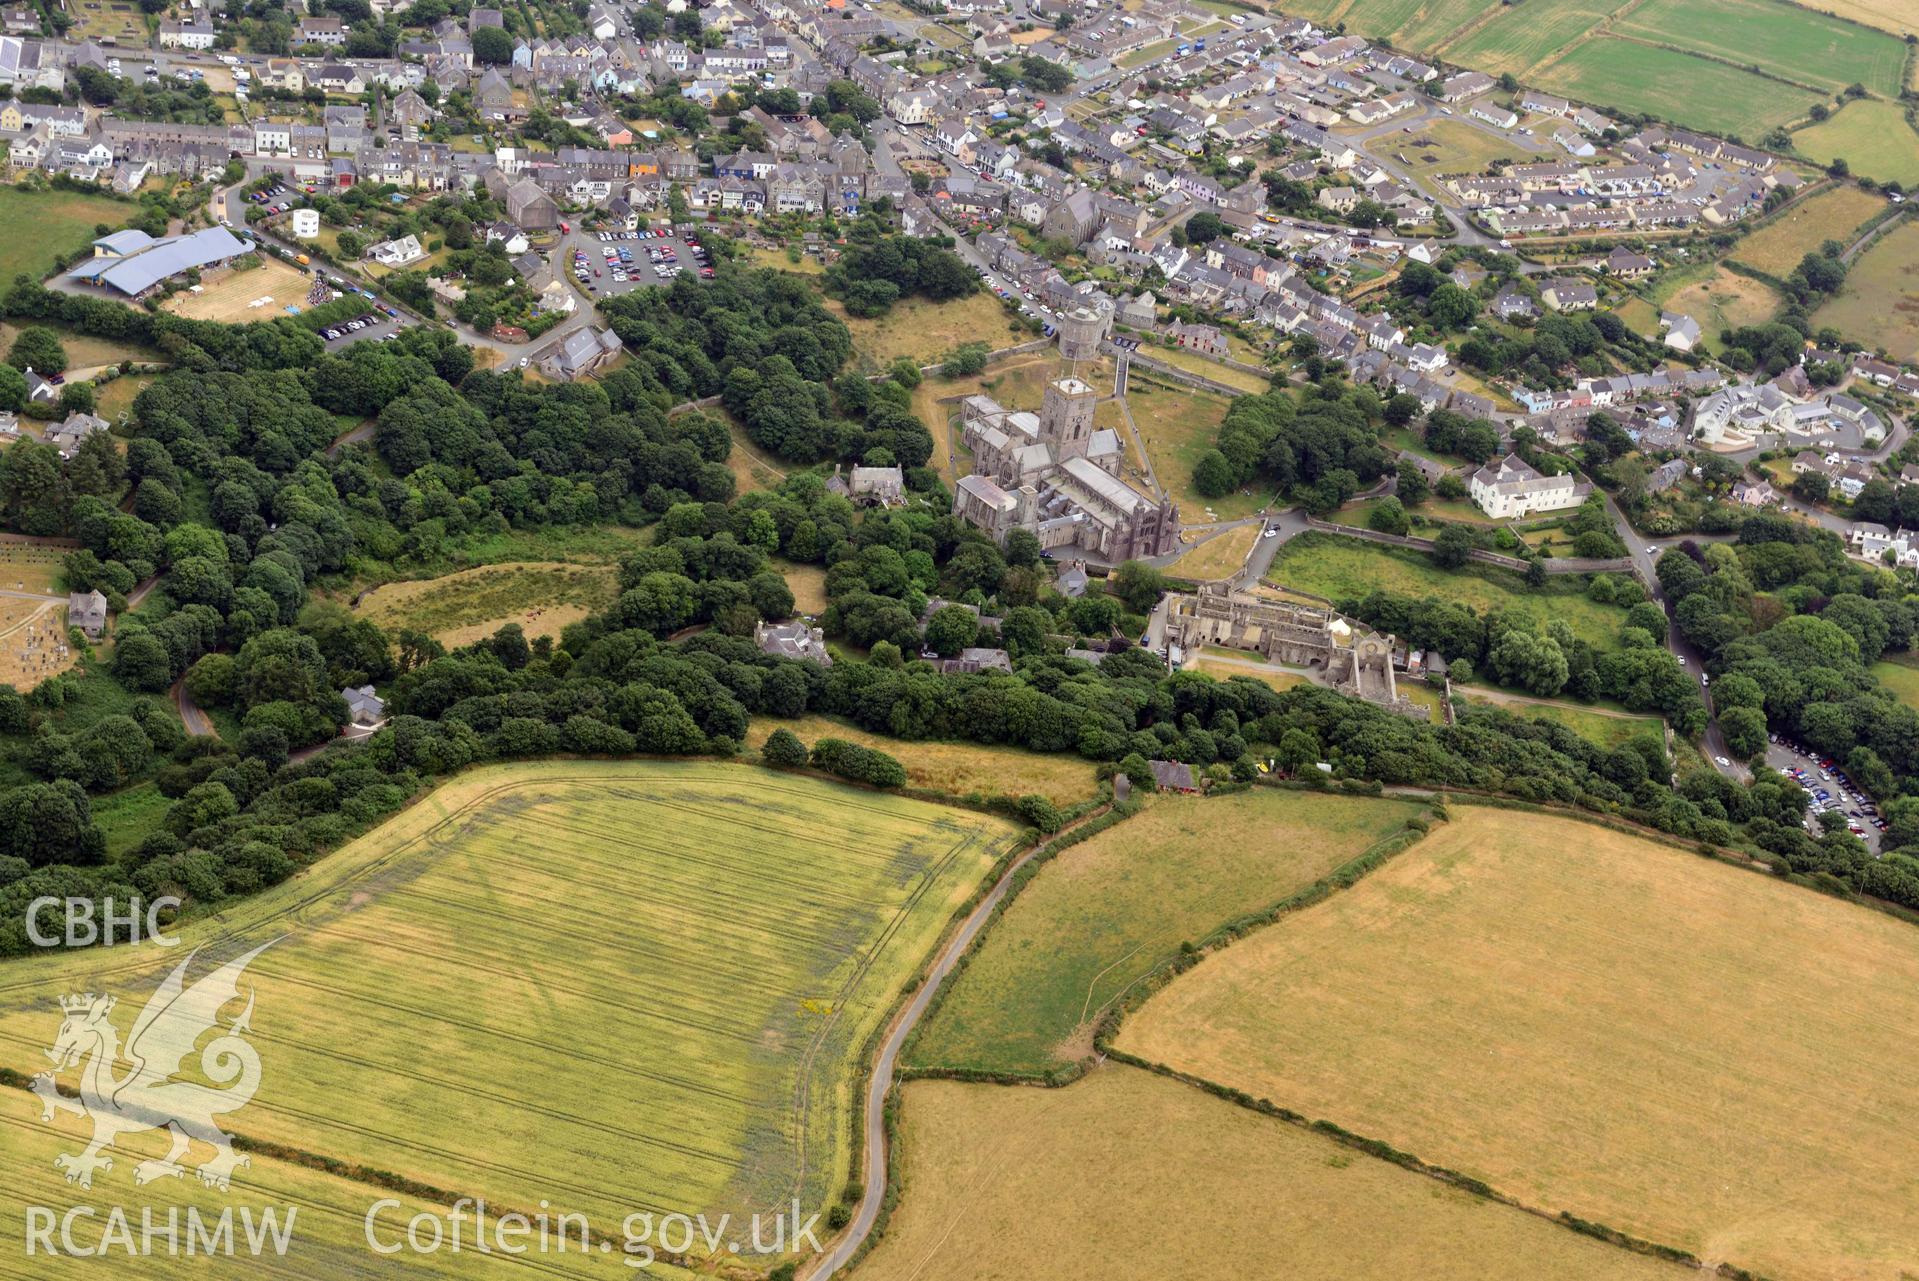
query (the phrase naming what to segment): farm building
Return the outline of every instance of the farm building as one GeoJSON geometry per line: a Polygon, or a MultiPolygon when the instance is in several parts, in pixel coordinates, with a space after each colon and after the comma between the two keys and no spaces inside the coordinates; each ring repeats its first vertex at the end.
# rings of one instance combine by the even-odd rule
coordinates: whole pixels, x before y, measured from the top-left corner
{"type": "Polygon", "coordinates": [[[254,251],[254,245],[224,227],[212,227],[185,235],[156,239],[139,230],[123,230],[93,241],[94,256],[69,269],[66,277],[115,292],[130,299],[144,297],[171,278],[190,270],[215,267],[254,251]]]}
{"type": "Polygon", "coordinates": [[[1156,785],[1161,791],[1196,792],[1200,789],[1189,765],[1180,762],[1157,760],[1148,761],[1153,774],[1156,785]]]}

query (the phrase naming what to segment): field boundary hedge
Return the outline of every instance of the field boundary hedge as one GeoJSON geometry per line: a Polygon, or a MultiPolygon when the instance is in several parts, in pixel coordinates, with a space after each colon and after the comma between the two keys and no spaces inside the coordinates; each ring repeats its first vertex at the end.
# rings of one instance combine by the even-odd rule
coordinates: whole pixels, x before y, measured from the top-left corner
{"type": "MultiPolygon", "coordinates": [[[[927,977],[927,964],[936,962],[954,933],[987,894],[1006,877],[1006,871],[1041,834],[1034,832],[1009,846],[971,896],[957,909],[917,972],[901,990],[894,1005],[860,1049],[855,1084],[856,1103],[852,1127],[856,1167],[839,1204],[850,1210],[864,1195],[865,1100],[880,1049],[927,977]]],[[[1109,788],[1102,786],[1102,796],[1075,809],[1092,816],[1060,834],[1026,858],[993,912],[981,924],[972,945],[962,953],[928,1002],[914,1031],[933,1015],[1006,906],[1031,879],[1031,872],[1058,853],[1137,813],[1139,804],[1113,805],[1109,788]]],[[[843,1266],[850,1269],[882,1239],[902,1190],[899,1160],[890,1158],[886,1164],[886,1185],[872,1225],[843,1266]]],[[[885,1149],[890,1155],[898,1150],[899,1084],[914,1077],[897,1063],[882,1108],[885,1149]]]]}

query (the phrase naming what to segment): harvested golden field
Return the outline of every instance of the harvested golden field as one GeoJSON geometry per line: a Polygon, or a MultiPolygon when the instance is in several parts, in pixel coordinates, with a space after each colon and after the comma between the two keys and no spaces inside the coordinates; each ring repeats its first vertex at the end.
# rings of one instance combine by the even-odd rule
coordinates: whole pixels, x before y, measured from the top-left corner
{"type": "Polygon", "coordinates": [[[1243,568],[1247,555],[1260,537],[1260,525],[1249,525],[1233,529],[1213,537],[1179,557],[1166,571],[1170,575],[1201,581],[1207,581],[1232,577],[1243,568]]]}
{"type": "Polygon", "coordinates": [[[1919,1136],[1905,1121],[1919,1106],[1919,1084],[1906,1066],[1919,1013],[1919,929],[1887,916],[1636,837],[1545,815],[1456,807],[1455,820],[1350,889],[1212,957],[1156,995],[1121,1028],[1120,1046],[1473,1175],[1537,1208],[1579,1217],[1771,1276],[1896,1281],[1919,1271],[1919,1202],[1912,1195],[1919,1136]]]}
{"type": "Polygon", "coordinates": [[[1029,1281],[1160,1281],[1167,1277],[1224,1276],[1310,1281],[1398,1278],[1447,1281],[1682,1281],[1688,1271],[1597,1242],[1511,1208],[1489,1203],[1166,1078],[1114,1064],[1065,1089],[1046,1090],[936,1081],[911,1081],[903,1087],[898,1150],[904,1192],[879,1243],[854,1274],[861,1281],[1029,1281]]]}
{"type": "Polygon", "coordinates": [[[408,628],[425,631],[452,648],[482,639],[509,623],[519,623],[529,639],[543,635],[557,638],[563,628],[610,604],[617,593],[617,570],[609,565],[522,562],[477,567],[436,578],[388,583],[362,595],[355,610],[389,630],[408,628]]]}
{"type": "Polygon", "coordinates": [[[1109,1006],[1188,942],[1197,942],[1221,926],[1279,903],[1398,832],[1420,811],[1413,803],[1262,788],[1215,798],[1159,796],[1140,813],[1057,855],[1040,869],[987,934],[906,1052],[908,1064],[1034,1073],[1070,1063],[1091,1052],[1093,1027],[1109,1006]]]}
{"type": "MultiPolygon", "coordinates": [[[[88,991],[118,996],[120,1036],[169,971],[202,947],[193,975],[270,942],[243,977],[257,997],[248,1031],[260,1065],[258,1094],[229,1118],[230,1131],[532,1212],[544,1199],[612,1234],[633,1211],[736,1214],[800,1202],[811,1212],[837,1198],[852,1170],[852,1106],[867,1041],[1019,829],[990,816],[736,764],[701,761],[555,761],[473,769],[293,879],[179,930],[182,948],[103,949],[13,960],[0,967],[0,1063],[37,1070],[61,1023],[54,996],[88,991]]],[[[94,1198],[129,1196],[133,1161],[95,1175],[94,1198]]],[[[340,1272],[289,1269],[285,1276],[335,1276],[340,1272]]],[[[601,1276],[625,1271],[602,1259],[601,1276]]]]}
{"type": "Polygon", "coordinates": [[[1903,37],[1919,31],[1919,12],[1915,12],[1909,0],[1818,0],[1817,4],[1808,4],[1803,7],[1881,29],[1903,37]]]}
{"type": "Polygon", "coordinates": [[[1733,259],[1779,278],[1787,277],[1806,255],[1830,239],[1849,245],[1854,230],[1886,208],[1885,198],[1851,185],[1840,185],[1793,205],[1772,222],[1747,237],[1734,249],[1733,259]]]}
{"type": "Polygon", "coordinates": [[[1019,748],[960,742],[903,740],[875,734],[823,716],[806,716],[789,720],[763,718],[754,720],[748,729],[745,747],[756,752],[775,729],[786,728],[800,738],[809,749],[821,738],[832,737],[883,751],[897,758],[908,772],[909,785],[955,796],[970,795],[1015,797],[1028,794],[1042,795],[1062,806],[1090,799],[1096,790],[1093,764],[1072,755],[1044,754],[1019,748]]]}

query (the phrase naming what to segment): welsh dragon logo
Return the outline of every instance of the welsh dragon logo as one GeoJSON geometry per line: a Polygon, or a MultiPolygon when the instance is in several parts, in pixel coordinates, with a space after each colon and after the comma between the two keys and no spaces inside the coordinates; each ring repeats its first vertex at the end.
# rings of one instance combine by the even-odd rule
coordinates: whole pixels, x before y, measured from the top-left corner
{"type": "Polygon", "coordinates": [[[222,1028],[220,1010],[241,995],[237,980],[271,941],[232,960],[188,986],[185,975],[197,951],[179,964],[149,999],[134,1023],[123,1050],[110,1016],[116,999],[91,993],[60,998],[63,1021],[48,1057],[56,1067],[33,1077],[30,1088],[43,1100],[42,1122],[62,1111],[91,1118],[95,1130],[83,1152],[57,1155],[53,1164],[82,1188],[91,1188],[94,1171],[113,1168],[109,1150],[120,1135],[154,1129],[169,1130],[173,1144],[163,1159],[141,1161],[133,1170],[136,1185],[187,1172],[180,1161],[194,1139],[214,1149],[215,1155],[198,1165],[194,1173],[208,1186],[226,1192],[233,1170],[250,1160],[233,1151],[231,1138],[215,1124],[214,1117],[245,1107],[258,1088],[262,1073],[256,1049],[244,1039],[254,1009],[251,989],[241,1015],[222,1028]],[[58,1093],[54,1076],[83,1062],[77,1102],[58,1093]],[[199,1074],[214,1085],[177,1079],[203,1035],[218,1032],[198,1053],[199,1074]]]}

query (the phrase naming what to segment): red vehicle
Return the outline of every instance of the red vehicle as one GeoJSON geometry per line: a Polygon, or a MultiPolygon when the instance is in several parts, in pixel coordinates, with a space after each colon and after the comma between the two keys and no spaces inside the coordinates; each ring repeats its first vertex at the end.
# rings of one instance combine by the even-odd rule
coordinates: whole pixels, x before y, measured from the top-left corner
{"type": "Polygon", "coordinates": [[[570,234],[571,229],[569,224],[564,221],[560,221],[559,227],[563,234],[570,234]]]}

